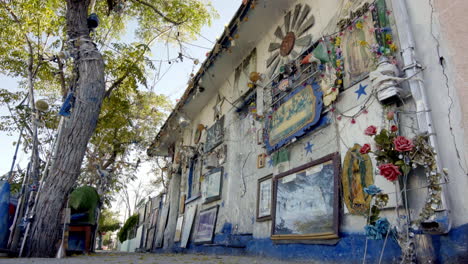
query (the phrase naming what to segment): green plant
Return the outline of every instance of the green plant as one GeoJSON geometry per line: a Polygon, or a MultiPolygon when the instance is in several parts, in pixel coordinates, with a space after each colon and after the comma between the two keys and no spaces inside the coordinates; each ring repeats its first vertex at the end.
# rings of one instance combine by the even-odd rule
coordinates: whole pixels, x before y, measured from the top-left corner
{"type": "Polygon", "coordinates": [[[137,214],[133,215],[126,220],[122,228],[119,230],[118,235],[119,240],[121,243],[127,240],[128,234],[130,230],[131,230],[138,225],[139,220],[139,216],[140,215],[137,214]]]}

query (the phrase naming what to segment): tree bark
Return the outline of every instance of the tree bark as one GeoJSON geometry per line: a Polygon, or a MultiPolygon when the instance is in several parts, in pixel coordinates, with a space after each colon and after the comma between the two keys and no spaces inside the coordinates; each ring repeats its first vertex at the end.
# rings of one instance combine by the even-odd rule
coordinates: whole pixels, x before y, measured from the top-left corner
{"type": "Polygon", "coordinates": [[[81,166],[88,142],[96,126],[105,90],[104,73],[104,63],[101,55],[90,38],[87,23],[89,0],[67,0],[67,12],[66,16],[68,37],[76,52],[74,69],[75,81],[72,85],[76,100],[70,118],[66,120],[59,138],[56,159],[51,168],[48,177],[45,182],[37,204],[37,210],[32,227],[31,235],[27,243],[26,254],[30,257],[54,257],[59,247],[62,232],[61,213],[66,204],[66,200],[74,185],[80,173],[81,166]]]}

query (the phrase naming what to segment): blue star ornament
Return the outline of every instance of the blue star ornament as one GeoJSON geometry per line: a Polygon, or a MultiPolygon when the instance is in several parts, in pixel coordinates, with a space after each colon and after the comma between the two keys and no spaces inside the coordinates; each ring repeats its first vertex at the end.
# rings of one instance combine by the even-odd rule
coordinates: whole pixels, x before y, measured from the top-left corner
{"type": "Polygon", "coordinates": [[[273,167],[273,163],[274,163],[272,158],[270,158],[268,162],[269,166],[269,167],[273,167]]]}
{"type": "Polygon", "coordinates": [[[305,148],[304,148],[306,151],[306,156],[308,153],[312,153],[312,149],[314,145],[315,144],[311,144],[310,142],[307,142],[307,144],[305,148]]]}
{"type": "Polygon", "coordinates": [[[366,89],[368,85],[364,85],[364,86],[361,84],[360,83],[358,90],[357,90],[354,92],[358,94],[358,99],[357,97],[358,101],[360,97],[362,95],[367,95],[366,91],[364,90],[366,89]]]}

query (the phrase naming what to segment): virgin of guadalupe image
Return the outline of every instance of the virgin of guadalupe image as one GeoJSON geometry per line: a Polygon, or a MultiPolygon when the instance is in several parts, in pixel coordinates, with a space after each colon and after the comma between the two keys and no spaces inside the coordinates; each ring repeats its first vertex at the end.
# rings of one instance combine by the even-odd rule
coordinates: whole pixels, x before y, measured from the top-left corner
{"type": "Polygon", "coordinates": [[[363,154],[359,153],[360,145],[356,143],[353,148],[349,149],[345,157],[343,164],[342,179],[344,199],[349,212],[352,214],[365,214],[369,209],[371,197],[364,192],[364,188],[373,184],[373,171],[371,159],[368,154],[363,154]]]}
{"type": "Polygon", "coordinates": [[[345,85],[352,85],[363,78],[371,70],[375,63],[373,55],[372,55],[369,47],[376,42],[375,37],[372,33],[370,33],[367,25],[372,23],[372,19],[368,18],[362,22],[363,29],[353,28],[351,31],[347,30],[342,40],[342,48],[344,52],[344,64],[346,75],[345,79],[346,81],[345,85]]]}

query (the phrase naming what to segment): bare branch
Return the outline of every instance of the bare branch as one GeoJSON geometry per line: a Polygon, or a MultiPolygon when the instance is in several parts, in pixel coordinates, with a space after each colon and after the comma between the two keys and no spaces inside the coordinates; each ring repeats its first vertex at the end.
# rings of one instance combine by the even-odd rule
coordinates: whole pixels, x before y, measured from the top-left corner
{"type": "Polygon", "coordinates": [[[144,5],[151,8],[151,9],[165,20],[177,26],[182,24],[186,22],[188,20],[177,22],[169,18],[160,11],[153,5],[145,1],[141,0],[133,0],[131,1],[136,2],[144,5]]]}

